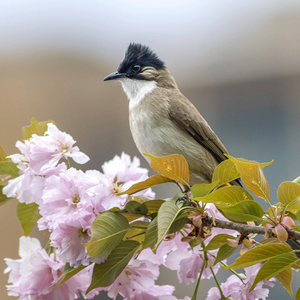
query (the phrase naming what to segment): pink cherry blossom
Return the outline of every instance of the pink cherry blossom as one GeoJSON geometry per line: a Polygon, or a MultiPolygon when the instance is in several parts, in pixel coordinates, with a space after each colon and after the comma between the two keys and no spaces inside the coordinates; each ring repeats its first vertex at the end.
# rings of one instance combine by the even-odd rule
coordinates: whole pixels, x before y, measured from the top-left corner
{"type": "Polygon", "coordinates": [[[3,188],[3,192],[7,197],[11,198],[11,197],[19,199],[20,197],[18,196],[20,188],[21,188],[23,181],[25,177],[25,175],[23,174],[13,179],[9,180],[7,185],[3,188]]]}
{"type": "MultiPolygon", "coordinates": [[[[31,169],[29,164],[33,161],[30,156],[32,147],[32,144],[28,139],[23,142],[18,141],[15,146],[20,150],[21,154],[15,154],[8,156],[15,163],[20,170],[20,176],[9,181],[7,186],[4,187],[3,192],[9,197],[15,197],[21,202],[29,204],[29,203],[38,202],[41,196],[40,189],[38,194],[35,193],[35,187],[37,186],[42,187],[41,181],[46,177],[52,174],[45,173],[41,174],[40,169],[36,172],[31,169]]],[[[57,172],[62,167],[61,165],[58,169],[54,168],[50,171],[53,173],[57,172]]]]}
{"type": "Polygon", "coordinates": [[[59,174],[67,169],[65,163],[62,163],[57,166],[44,172],[44,175],[39,175],[31,174],[31,169],[26,169],[23,174],[16,178],[9,181],[7,186],[4,187],[3,192],[9,197],[13,197],[18,198],[19,202],[28,204],[36,202],[39,206],[42,202],[42,197],[46,179],[50,176],[59,174]]]}
{"type": "Polygon", "coordinates": [[[159,275],[159,269],[158,265],[148,260],[142,260],[138,259],[132,259],[122,272],[116,279],[113,284],[106,289],[108,292],[108,296],[114,298],[119,294],[120,294],[124,297],[129,299],[132,294],[134,290],[141,291],[146,291],[154,286],[155,281],[159,275]]]}
{"type": "Polygon", "coordinates": [[[20,202],[31,203],[35,202],[40,204],[41,194],[43,187],[44,180],[55,173],[57,174],[61,168],[65,168],[64,164],[60,164],[60,167],[57,168],[59,162],[62,158],[66,159],[70,157],[74,159],[78,163],[86,163],[89,159],[85,154],[79,151],[78,147],[73,147],[75,142],[71,136],[58,130],[58,128],[53,124],[49,122],[48,129],[44,136],[38,136],[34,133],[31,138],[22,142],[18,141],[15,146],[20,150],[21,154],[16,154],[8,156],[14,162],[15,162],[20,170],[20,176],[9,181],[7,186],[3,188],[3,193],[10,197],[16,197],[20,202]]]}
{"type": "MultiPolygon", "coordinates": [[[[120,158],[117,154],[113,159],[103,164],[102,168],[104,173],[105,174],[98,175],[99,184],[93,188],[93,192],[94,192],[97,205],[95,208],[97,211],[101,211],[108,210],[115,207],[123,208],[128,200],[128,195],[123,195],[119,196],[117,193],[127,190],[130,186],[136,183],[144,180],[148,178],[148,170],[140,167],[140,162],[138,158],[134,157],[132,163],[129,155],[122,153],[120,158]]],[[[155,194],[149,189],[146,190],[139,193],[140,194],[154,198],[155,194]]]]}
{"type": "MultiPolygon", "coordinates": [[[[208,265],[204,259],[204,255],[202,251],[195,251],[197,247],[192,251],[173,251],[168,255],[166,259],[165,264],[169,269],[177,271],[178,278],[180,283],[183,282],[187,285],[195,280],[199,277],[201,270],[204,264],[204,269],[201,278],[205,278],[209,279],[212,275],[211,271],[208,265]]],[[[217,273],[220,266],[218,263],[213,268],[215,274],[217,273]]],[[[214,262],[214,258],[208,254],[208,258],[212,264],[214,262]]],[[[214,252],[213,250],[209,252],[214,252]]]]}
{"type": "Polygon", "coordinates": [[[25,142],[17,141],[15,146],[20,150],[21,154],[19,153],[8,156],[6,157],[9,158],[15,163],[16,163],[18,168],[22,171],[24,171],[29,168],[30,161],[30,157],[31,147],[32,145],[29,140],[28,140],[23,141],[25,142]]]}
{"type": "Polygon", "coordinates": [[[57,225],[57,220],[68,215],[72,215],[80,210],[92,211],[92,204],[88,190],[93,183],[87,178],[86,174],[73,168],[71,168],[56,175],[48,177],[45,182],[45,187],[43,191],[42,202],[39,207],[42,218],[38,222],[39,230],[49,229],[51,232],[57,225]]]}
{"type": "MultiPolygon", "coordinates": [[[[238,274],[246,279],[244,279],[244,285],[241,281],[236,275],[231,275],[226,281],[226,282],[221,284],[221,288],[223,293],[225,297],[229,297],[233,300],[252,300],[261,299],[265,300],[269,293],[269,289],[262,286],[267,285],[273,288],[274,284],[267,280],[258,283],[254,289],[250,293],[249,290],[252,285],[257,274],[262,264],[257,264],[252,266],[245,269],[245,274],[238,274]]],[[[208,295],[206,300],[219,300],[221,296],[219,291],[217,287],[213,287],[208,291],[208,295]]]]}
{"type": "Polygon", "coordinates": [[[134,157],[132,163],[130,156],[122,152],[121,157],[117,155],[111,160],[103,164],[102,168],[105,175],[110,178],[115,182],[124,183],[130,181],[135,181],[140,179],[142,175],[148,175],[148,170],[140,167],[140,160],[136,157],[134,157]]]}
{"type": "Polygon", "coordinates": [[[50,236],[51,246],[58,248],[58,255],[61,261],[69,263],[72,267],[76,267],[81,264],[88,265],[89,261],[86,249],[83,245],[83,243],[87,243],[90,239],[91,216],[87,211],[82,211],[76,213],[72,215],[67,215],[61,218],[54,229],[50,236]]]}
{"type": "Polygon", "coordinates": [[[124,208],[124,207],[128,200],[128,195],[122,195],[120,196],[116,194],[121,191],[121,187],[119,187],[119,183],[115,182],[110,178],[104,175],[99,179],[99,184],[90,189],[90,190],[94,195],[94,199],[95,207],[96,211],[100,211],[100,212],[108,210],[114,207],[124,208]]]}
{"type": "MultiPolygon", "coordinates": [[[[175,251],[179,250],[186,251],[190,247],[188,243],[186,242],[181,242],[182,236],[180,233],[176,233],[174,238],[170,240],[163,240],[161,244],[159,246],[156,252],[158,257],[164,258],[165,259],[167,254],[171,252],[171,251],[175,251]]],[[[163,262],[164,261],[160,262],[163,263],[163,262]]]]}
{"type": "MultiPolygon", "coordinates": [[[[5,271],[10,272],[9,281],[10,285],[7,285],[8,295],[20,297],[20,299],[65,300],[71,300],[79,297],[79,291],[85,292],[91,279],[90,271],[87,269],[77,274],[55,289],[53,288],[57,283],[64,268],[64,264],[56,259],[53,253],[49,256],[41,246],[37,239],[26,237],[21,237],[20,242],[20,247],[19,251],[22,256],[21,259],[15,260],[5,259],[8,267],[5,271]]],[[[96,290],[90,295],[94,297],[99,292],[96,290]]]]}
{"type": "MultiPolygon", "coordinates": [[[[154,285],[152,287],[147,290],[144,291],[138,290],[133,291],[129,296],[124,298],[124,300],[177,300],[176,296],[172,296],[172,294],[175,289],[173,286],[167,285],[162,286],[154,285]]],[[[187,298],[183,300],[187,300],[190,298],[187,298]]]]}
{"type": "Polygon", "coordinates": [[[78,146],[72,147],[76,143],[73,139],[68,133],[62,132],[53,124],[47,123],[48,129],[43,136],[38,136],[33,134],[30,140],[32,144],[30,153],[31,163],[31,167],[36,170],[46,170],[44,169],[55,167],[62,158],[66,159],[70,157],[76,162],[80,164],[86,163],[90,159],[84,153],[80,152],[78,146]]]}

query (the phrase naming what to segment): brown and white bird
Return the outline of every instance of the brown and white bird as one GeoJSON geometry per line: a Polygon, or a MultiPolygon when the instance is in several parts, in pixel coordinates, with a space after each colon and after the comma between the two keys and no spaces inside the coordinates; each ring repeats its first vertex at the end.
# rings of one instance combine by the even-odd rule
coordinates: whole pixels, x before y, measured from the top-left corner
{"type": "MultiPolygon", "coordinates": [[[[224,154],[228,153],[225,147],[211,128],[192,103],[180,92],[174,79],[165,66],[164,62],[148,47],[141,44],[131,43],[126,51],[125,56],[117,71],[105,77],[103,81],[114,80],[119,80],[129,100],[129,116],[131,132],[136,145],[140,152],[157,156],[164,156],[174,154],[180,154],[184,156],[189,166],[190,178],[189,184],[191,186],[197,183],[210,183],[214,170],[219,163],[227,159],[224,154]]],[[[149,157],[145,157],[148,162],[150,161],[149,157]]]]}

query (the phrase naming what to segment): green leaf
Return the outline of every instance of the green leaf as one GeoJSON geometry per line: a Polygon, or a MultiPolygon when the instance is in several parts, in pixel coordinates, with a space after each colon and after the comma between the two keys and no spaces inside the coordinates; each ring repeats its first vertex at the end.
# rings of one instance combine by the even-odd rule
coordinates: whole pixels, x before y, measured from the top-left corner
{"type": "Polygon", "coordinates": [[[221,208],[226,217],[231,220],[239,222],[243,222],[260,220],[264,214],[264,210],[262,208],[259,203],[249,200],[251,201],[243,201],[233,206],[225,208],[221,208]]]}
{"type": "Polygon", "coordinates": [[[217,254],[216,261],[215,259],[214,265],[215,265],[220,262],[229,257],[239,248],[237,247],[232,247],[227,244],[223,244],[225,245],[221,246],[217,254]]]}
{"type": "Polygon", "coordinates": [[[141,195],[129,195],[128,198],[129,201],[135,201],[141,203],[141,204],[148,201],[153,200],[153,198],[140,194],[141,195]]]}
{"type": "Polygon", "coordinates": [[[128,194],[130,195],[149,188],[159,184],[170,182],[174,182],[174,180],[173,180],[161,175],[155,175],[151,177],[150,177],[145,180],[141,182],[139,182],[133,185],[127,190],[121,193],[118,193],[118,195],[128,194]]]}
{"type": "Polygon", "coordinates": [[[299,223],[300,221],[300,212],[299,210],[296,214],[296,216],[299,223]]]}
{"type": "Polygon", "coordinates": [[[222,246],[227,243],[227,239],[236,239],[236,237],[226,234],[219,234],[215,236],[214,236],[207,246],[203,249],[206,251],[208,251],[220,248],[222,246]]]}
{"type": "Polygon", "coordinates": [[[218,186],[218,181],[213,182],[208,184],[202,183],[204,184],[195,184],[191,187],[191,191],[194,197],[203,197],[209,194],[210,194],[210,192],[218,186]]]}
{"type": "Polygon", "coordinates": [[[136,201],[130,201],[125,205],[124,209],[118,211],[118,213],[124,213],[134,215],[139,215],[144,216],[142,215],[147,215],[148,211],[147,207],[143,204],[136,201]]]}
{"type": "Polygon", "coordinates": [[[237,171],[239,172],[242,180],[249,190],[254,193],[258,197],[260,197],[268,201],[270,200],[270,196],[269,185],[262,170],[266,166],[272,164],[273,161],[266,163],[260,163],[253,161],[248,161],[240,158],[236,158],[226,155],[229,159],[233,161],[236,166],[237,171]]]}
{"type": "Polygon", "coordinates": [[[188,187],[189,177],[189,168],[187,163],[184,157],[178,154],[175,154],[167,156],[157,157],[147,154],[144,153],[144,155],[150,157],[151,159],[150,167],[157,172],[166,177],[172,180],[182,183],[186,184],[188,187]]]}
{"type": "Polygon", "coordinates": [[[137,219],[147,215],[148,211],[146,206],[142,203],[135,201],[129,201],[126,205],[124,209],[115,211],[116,213],[120,213],[130,222],[137,219]]]}
{"type": "Polygon", "coordinates": [[[300,288],[298,288],[296,295],[295,300],[300,300],[300,288]]]}
{"type": "Polygon", "coordinates": [[[189,244],[192,249],[201,244],[203,242],[201,240],[197,239],[192,239],[188,242],[189,244]]]}
{"type": "Polygon", "coordinates": [[[132,240],[137,241],[140,243],[142,243],[144,241],[145,237],[145,233],[149,224],[150,223],[140,221],[136,221],[138,222],[131,223],[129,228],[125,235],[124,240],[132,240]],[[138,223],[141,222],[140,225],[141,225],[140,228],[137,228],[133,226],[138,226],[138,224],[134,224],[134,223],[138,223]],[[144,225],[148,224],[147,225],[147,226],[144,225]],[[142,226],[143,228],[143,229],[141,228],[142,226]],[[145,224],[142,224],[143,223],[145,224]]]}
{"type": "Polygon", "coordinates": [[[44,134],[47,130],[48,129],[47,126],[48,123],[53,123],[54,125],[54,122],[50,120],[48,121],[38,122],[33,118],[32,118],[30,126],[24,127],[22,129],[23,138],[24,140],[28,140],[32,135],[32,134],[36,134],[39,136],[43,136],[44,134]]]}
{"type": "Polygon", "coordinates": [[[275,279],[278,280],[289,293],[291,297],[293,296],[291,288],[292,273],[292,269],[291,268],[287,268],[275,276],[275,279]]]}
{"type": "Polygon", "coordinates": [[[257,274],[253,284],[249,291],[249,292],[253,290],[258,282],[265,280],[267,280],[275,276],[281,272],[289,268],[295,263],[299,260],[294,253],[285,253],[278,255],[271,258],[266,262],[264,264],[260,269],[257,274]]]}
{"type": "Polygon", "coordinates": [[[299,176],[292,181],[299,184],[300,184],[300,176],[299,176]]]}
{"type": "Polygon", "coordinates": [[[190,210],[190,208],[188,207],[184,208],[182,208],[176,217],[176,218],[170,227],[168,234],[169,233],[173,233],[177,232],[181,229],[183,228],[186,223],[186,218],[189,214],[188,210],[190,210]]]}
{"type": "Polygon", "coordinates": [[[54,284],[57,282],[59,282],[59,284],[56,286],[54,287],[56,288],[63,284],[65,282],[72,277],[88,266],[81,265],[76,268],[71,267],[69,264],[70,263],[66,263],[62,274],[57,280],[54,284]],[[59,281],[63,278],[64,279],[60,282],[59,281]]]}
{"type": "Polygon", "coordinates": [[[146,230],[148,227],[150,223],[148,222],[143,221],[139,220],[134,222],[133,222],[129,224],[130,226],[130,227],[134,228],[134,227],[146,230]]]}
{"type": "Polygon", "coordinates": [[[149,222],[146,222],[138,220],[139,221],[137,221],[130,223],[130,228],[127,232],[124,238],[125,239],[129,239],[139,241],[137,242],[142,243],[143,242],[145,238],[145,234],[147,229],[150,224],[149,222]]]}
{"type": "Polygon", "coordinates": [[[206,203],[213,203],[217,206],[221,208],[225,207],[224,208],[235,205],[242,201],[248,201],[250,200],[254,202],[254,201],[251,195],[243,188],[239,186],[227,186],[218,189],[207,195],[203,197],[198,197],[190,198],[197,201],[200,201],[206,203]]]}
{"type": "Polygon", "coordinates": [[[300,232],[300,225],[294,225],[296,226],[292,229],[299,232],[300,232]]]}
{"type": "Polygon", "coordinates": [[[157,242],[158,233],[157,230],[157,217],[151,221],[151,222],[148,227],[145,235],[145,239],[144,240],[142,249],[145,249],[149,247],[152,249],[154,249],[155,245],[157,242]]]}
{"type": "Polygon", "coordinates": [[[215,169],[213,175],[212,182],[218,182],[217,188],[218,187],[224,184],[232,181],[239,178],[240,176],[239,172],[238,172],[236,167],[232,160],[228,159],[226,160],[221,162],[215,169]]]}
{"type": "Polygon", "coordinates": [[[267,239],[262,239],[264,240],[260,241],[260,244],[269,244],[273,243],[276,244],[280,243],[278,239],[276,238],[265,238],[267,239]]]}
{"type": "Polygon", "coordinates": [[[10,200],[12,198],[7,198],[7,196],[3,194],[3,186],[0,185],[0,206],[4,204],[10,200]]]}
{"type": "Polygon", "coordinates": [[[286,181],[287,182],[282,182],[279,186],[277,191],[277,195],[280,202],[286,209],[287,210],[293,213],[297,213],[300,209],[300,184],[294,182],[286,181]]]}
{"type": "Polygon", "coordinates": [[[127,231],[130,227],[128,222],[126,218],[122,215],[117,213],[107,212],[100,215],[96,218],[92,224],[91,228],[91,232],[92,236],[90,241],[84,245],[87,249],[88,255],[95,257],[101,257],[107,255],[113,251],[117,247],[124,237],[127,231]]]}
{"type": "Polygon", "coordinates": [[[258,263],[263,262],[275,256],[285,253],[289,253],[293,250],[286,244],[282,243],[271,243],[267,244],[263,244],[251,249],[246,252],[241,256],[237,258],[235,262],[231,265],[223,268],[228,269],[233,268],[231,269],[243,268],[254,265],[258,263]]]}
{"type": "Polygon", "coordinates": [[[18,202],[17,205],[17,215],[23,229],[24,235],[28,236],[34,226],[39,218],[39,212],[38,205],[35,203],[25,204],[27,203],[22,203],[18,202]]]}
{"type": "Polygon", "coordinates": [[[7,156],[6,152],[4,150],[0,144],[0,161],[5,161],[9,160],[6,158],[7,156]]]}
{"type": "Polygon", "coordinates": [[[148,211],[148,214],[152,214],[158,212],[158,211],[163,203],[166,201],[164,200],[152,200],[142,203],[147,207],[148,211]]]}
{"type": "Polygon", "coordinates": [[[298,262],[292,265],[291,268],[294,269],[300,269],[300,261],[298,261],[298,262]]]}
{"type": "Polygon", "coordinates": [[[113,250],[107,258],[106,261],[100,264],[95,264],[93,271],[92,280],[91,284],[85,293],[87,294],[95,288],[100,287],[105,287],[111,285],[120,274],[127,265],[131,259],[135,252],[136,252],[140,245],[137,241],[130,240],[126,240],[121,242],[118,247],[113,250]]]}
{"type": "Polygon", "coordinates": [[[0,174],[9,175],[13,177],[18,177],[19,175],[19,171],[20,171],[15,163],[11,161],[1,161],[0,164],[0,174]]]}
{"type": "Polygon", "coordinates": [[[158,212],[157,220],[158,236],[157,242],[154,249],[155,251],[159,245],[164,238],[166,234],[168,234],[173,224],[177,219],[178,216],[180,217],[178,219],[182,219],[183,215],[179,213],[184,209],[180,209],[172,202],[166,201],[168,202],[166,202],[162,204],[160,209],[158,212]]]}

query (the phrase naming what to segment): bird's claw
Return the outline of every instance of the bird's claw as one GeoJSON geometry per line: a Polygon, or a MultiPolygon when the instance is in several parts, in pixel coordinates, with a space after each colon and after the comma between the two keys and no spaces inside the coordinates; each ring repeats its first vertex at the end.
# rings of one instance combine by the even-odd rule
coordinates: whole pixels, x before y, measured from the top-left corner
{"type": "Polygon", "coordinates": [[[175,202],[176,205],[177,203],[183,201],[181,202],[188,203],[190,204],[191,203],[191,199],[186,196],[181,196],[180,198],[179,196],[175,202]]]}
{"type": "Polygon", "coordinates": [[[189,197],[185,195],[185,196],[178,197],[176,201],[175,200],[175,204],[178,204],[178,202],[182,202],[182,206],[192,206],[196,207],[197,206],[194,202],[194,201],[189,198],[189,197]]]}

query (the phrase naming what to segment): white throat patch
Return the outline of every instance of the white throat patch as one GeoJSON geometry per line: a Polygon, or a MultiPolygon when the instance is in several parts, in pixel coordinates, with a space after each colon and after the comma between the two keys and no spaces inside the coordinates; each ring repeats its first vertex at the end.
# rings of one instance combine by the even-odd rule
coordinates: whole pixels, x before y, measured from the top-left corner
{"type": "Polygon", "coordinates": [[[130,102],[129,105],[129,109],[131,109],[137,105],[144,97],[144,96],[152,91],[157,87],[157,83],[154,81],[139,80],[133,79],[123,78],[119,80],[121,82],[123,89],[127,96],[130,102]]]}

